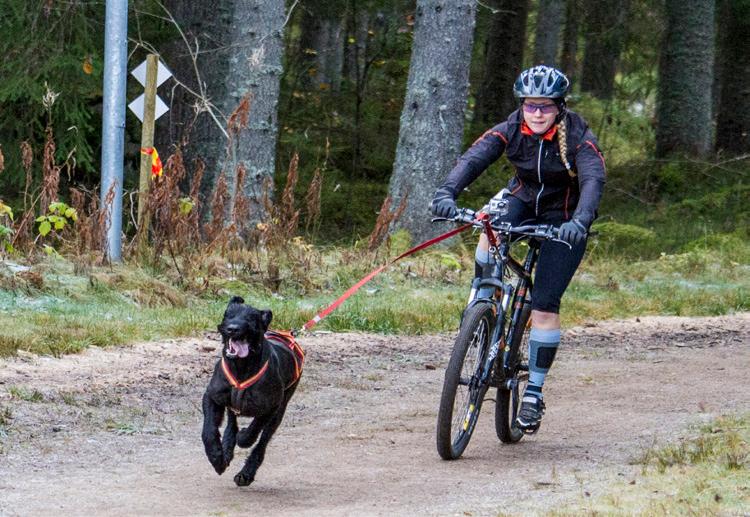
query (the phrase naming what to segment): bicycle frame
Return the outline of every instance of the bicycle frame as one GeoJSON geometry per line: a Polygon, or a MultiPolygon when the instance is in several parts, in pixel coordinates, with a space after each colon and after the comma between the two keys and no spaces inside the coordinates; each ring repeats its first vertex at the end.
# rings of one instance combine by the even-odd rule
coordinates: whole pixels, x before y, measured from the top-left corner
{"type": "Polygon", "coordinates": [[[529,250],[522,265],[510,255],[510,238],[498,240],[491,225],[489,217],[485,214],[481,214],[479,218],[483,226],[483,231],[489,240],[489,250],[495,258],[495,264],[490,280],[480,285],[489,285],[494,286],[503,294],[495,299],[496,322],[493,331],[490,350],[484,362],[482,377],[478,380],[480,385],[488,384],[498,353],[502,350],[502,380],[512,378],[517,350],[511,350],[509,344],[513,342],[514,333],[517,329],[517,323],[520,319],[527,293],[533,286],[531,274],[539,255],[539,242],[534,239],[529,240],[529,250]],[[508,276],[508,269],[519,277],[515,287],[505,280],[508,276]],[[505,330],[509,306],[512,308],[507,333],[505,330]]]}

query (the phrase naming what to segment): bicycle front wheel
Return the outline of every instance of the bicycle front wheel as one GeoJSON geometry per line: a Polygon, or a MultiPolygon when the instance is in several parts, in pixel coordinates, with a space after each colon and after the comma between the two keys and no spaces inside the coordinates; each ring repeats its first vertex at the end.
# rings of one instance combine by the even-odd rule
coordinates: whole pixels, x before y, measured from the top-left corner
{"type": "Polygon", "coordinates": [[[446,460],[458,459],[468,444],[477,421],[484,396],[488,388],[488,384],[481,384],[483,364],[488,354],[492,332],[495,322],[494,306],[490,303],[479,303],[467,309],[460,328],[445,375],[437,423],[437,447],[439,455],[446,460]]]}
{"type": "Polygon", "coordinates": [[[522,370],[520,365],[527,363],[529,330],[529,320],[531,312],[531,305],[526,303],[522,309],[521,315],[513,334],[513,341],[510,345],[511,368],[512,374],[503,386],[498,387],[496,396],[495,425],[497,436],[504,443],[516,443],[523,437],[524,433],[522,429],[518,428],[515,422],[520,406],[522,396],[528,383],[528,371],[522,370]]]}

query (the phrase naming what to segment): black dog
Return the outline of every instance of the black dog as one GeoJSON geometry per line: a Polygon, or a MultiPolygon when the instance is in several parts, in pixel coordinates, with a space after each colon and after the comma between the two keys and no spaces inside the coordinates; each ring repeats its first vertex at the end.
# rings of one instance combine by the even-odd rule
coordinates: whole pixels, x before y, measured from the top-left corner
{"type": "Polygon", "coordinates": [[[294,392],[299,381],[304,353],[289,333],[267,331],[273,317],[271,311],[259,311],[245,304],[242,298],[235,296],[230,300],[222,322],[218,327],[223,343],[222,358],[217,364],[203,398],[203,409],[204,419],[202,437],[208,459],[218,474],[223,474],[233,458],[235,445],[248,449],[258,440],[241,471],[233,478],[237,486],[246,486],[253,482],[257,471],[263,461],[267,445],[283,419],[287,404],[294,392]],[[237,415],[254,418],[249,426],[238,432],[237,415]],[[222,438],[218,432],[226,409],[228,421],[222,438]]]}

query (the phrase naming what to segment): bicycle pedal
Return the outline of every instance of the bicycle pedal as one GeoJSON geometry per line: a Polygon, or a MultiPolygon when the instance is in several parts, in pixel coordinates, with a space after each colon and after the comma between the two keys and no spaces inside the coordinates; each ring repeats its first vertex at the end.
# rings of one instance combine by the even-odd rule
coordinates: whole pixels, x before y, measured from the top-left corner
{"type": "Polygon", "coordinates": [[[533,435],[537,433],[541,425],[537,425],[537,426],[530,428],[522,428],[523,433],[527,435],[533,435]]]}

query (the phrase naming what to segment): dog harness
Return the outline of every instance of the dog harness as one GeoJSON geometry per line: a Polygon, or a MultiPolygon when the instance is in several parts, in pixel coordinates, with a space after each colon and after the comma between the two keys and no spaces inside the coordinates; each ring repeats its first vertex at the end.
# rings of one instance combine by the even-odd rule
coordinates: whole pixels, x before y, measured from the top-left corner
{"type": "MultiPolygon", "coordinates": [[[[285,387],[287,388],[292,385],[300,378],[304,361],[304,351],[294,338],[290,331],[267,331],[264,337],[273,344],[279,346],[285,346],[291,350],[294,361],[294,379],[285,387]]],[[[268,368],[268,359],[263,365],[258,372],[249,378],[241,382],[234,376],[227,365],[224,357],[221,358],[221,367],[225,377],[232,387],[238,390],[243,390],[248,388],[260,380],[266,372],[268,368]]]]}
{"type": "Polygon", "coordinates": [[[301,376],[305,355],[304,351],[296,340],[293,334],[288,331],[267,331],[264,336],[273,344],[285,346],[291,350],[295,366],[295,374],[293,380],[288,384],[287,388],[295,383],[301,376]]]}
{"type": "Polygon", "coordinates": [[[222,370],[227,380],[234,389],[243,390],[255,384],[265,373],[268,367],[268,359],[263,365],[257,373],[244,381],[239,382],[229,369],[224,358],[222,356],[221,364],[222,370]]]}

